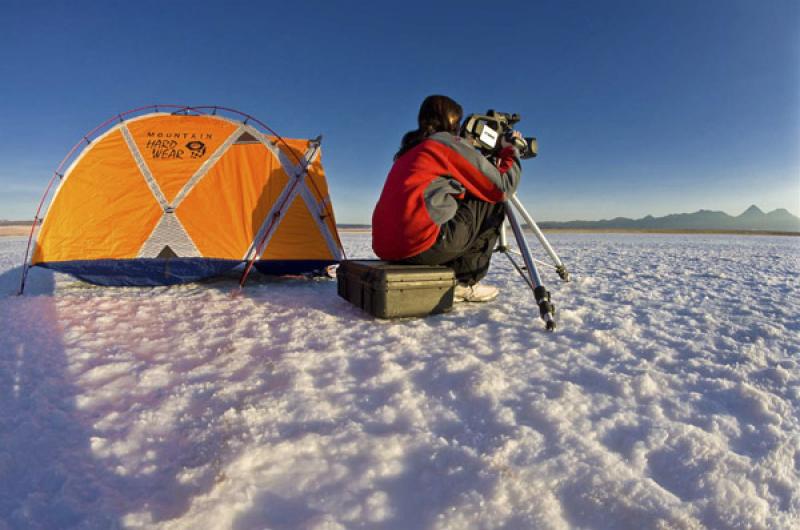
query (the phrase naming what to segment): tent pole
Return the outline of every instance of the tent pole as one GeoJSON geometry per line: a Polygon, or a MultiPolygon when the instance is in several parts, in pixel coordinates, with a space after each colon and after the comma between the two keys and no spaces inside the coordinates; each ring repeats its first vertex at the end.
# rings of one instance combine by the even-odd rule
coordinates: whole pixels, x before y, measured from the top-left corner
{"type": "Polygon", "coordinates": [[[308,169],[320,145],[316,143],[313,151],[308,155],[304,157],[304,161],[299,164],[299,172],[294,179],[288,193],[284,197],[281,204],[273,216],[268,227],[254,248],[255,252],[248,262],[240,278],[239,284],[239,288],[242,289],[253,267],[255,262],[264,251],[263,245],[269,238],[277,227],[284,208],[290,206],[285,203],[293,196],[294,189],[298,186],[302,179],[307,175],[308,169]]]}

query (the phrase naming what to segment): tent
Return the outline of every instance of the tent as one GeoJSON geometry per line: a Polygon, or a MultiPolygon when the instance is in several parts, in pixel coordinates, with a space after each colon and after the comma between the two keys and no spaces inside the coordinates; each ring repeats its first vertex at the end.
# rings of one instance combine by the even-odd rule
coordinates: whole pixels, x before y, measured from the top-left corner
{"type": "Polygon", "coordinates": [[[320,139],[284,139],[253,117],[226,108],[224,116],[218,107],[178,107],[166,112],[164,106],[133,110],[95,129],[65,159],[68,169],[53,176],[58,185],[36,236],[29,264],[67,273],[93,284],[146,286],[178,284],[216,276],[245,263],[270,274],[302,273],[321,269],[340,260],[343,254],[321,161],[320,139]]]}

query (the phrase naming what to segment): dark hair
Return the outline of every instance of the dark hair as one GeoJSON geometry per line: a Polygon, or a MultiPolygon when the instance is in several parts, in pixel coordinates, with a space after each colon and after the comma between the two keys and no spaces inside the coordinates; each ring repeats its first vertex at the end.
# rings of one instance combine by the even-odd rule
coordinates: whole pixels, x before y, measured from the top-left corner
{"type": "Polygon", "coordinates": [[[443,95],[432,95],[425,98],[419,109],[418,120],[418,129],[407,132],[402,138],[400,148],[394,157],[395,160],[429,136],[437,132],[449,132],[453,134],[458,134],[460,122],[463,115],[463,109],[455,100],[443,95]]]}

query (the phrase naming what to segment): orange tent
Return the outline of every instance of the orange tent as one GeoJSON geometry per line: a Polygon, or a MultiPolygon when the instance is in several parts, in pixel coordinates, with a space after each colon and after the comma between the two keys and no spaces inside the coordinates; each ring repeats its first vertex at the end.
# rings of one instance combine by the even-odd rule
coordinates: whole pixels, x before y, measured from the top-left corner
{"type": "Polygon", "coordinates": [[[181,108],[176,112],[154,112],[123,117],[92,139],[70,161],[50,204],[35,242],[30,264],[65,272],[92,283],[107,285],[165,285],[193,281],[222,273],[246,262],[254,261],[257,269],[267,273],[299,273],[317,270],[341,260],[342,252],[320,156],[320,140],[286,139],[262,131],[267,126],[240,112],[233,119],[206,108],[181,108]]]}

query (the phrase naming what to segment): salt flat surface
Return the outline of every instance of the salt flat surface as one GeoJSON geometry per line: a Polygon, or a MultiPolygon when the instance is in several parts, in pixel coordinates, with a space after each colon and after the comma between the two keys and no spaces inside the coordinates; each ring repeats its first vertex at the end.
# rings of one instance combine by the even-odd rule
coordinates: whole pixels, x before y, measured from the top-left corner
{"type": "MultiPolygon", "coordinates": [[[[255,279],[237,296],[233,279],[169,288],[98,288],[35,268],[25,297],[14,297],[24,246],[22,237],[0,240],[0,529],[55,528],[486,529],[800,528],[800,316],[800,239],[775,237],[558,234],[550,237],[575,279],[563,285],[551,270],[541,271],[561,315],[557,333],[545,333],[529,291],[500,255],[486,281],[503,289],[499,299],[489,304],[460,304],[448,315],[388,322],[375,320],[338,298],[332,281],[255,279]]],[[[342,234],[350,257],[370,257],[369,234],[342,234]]]]}

